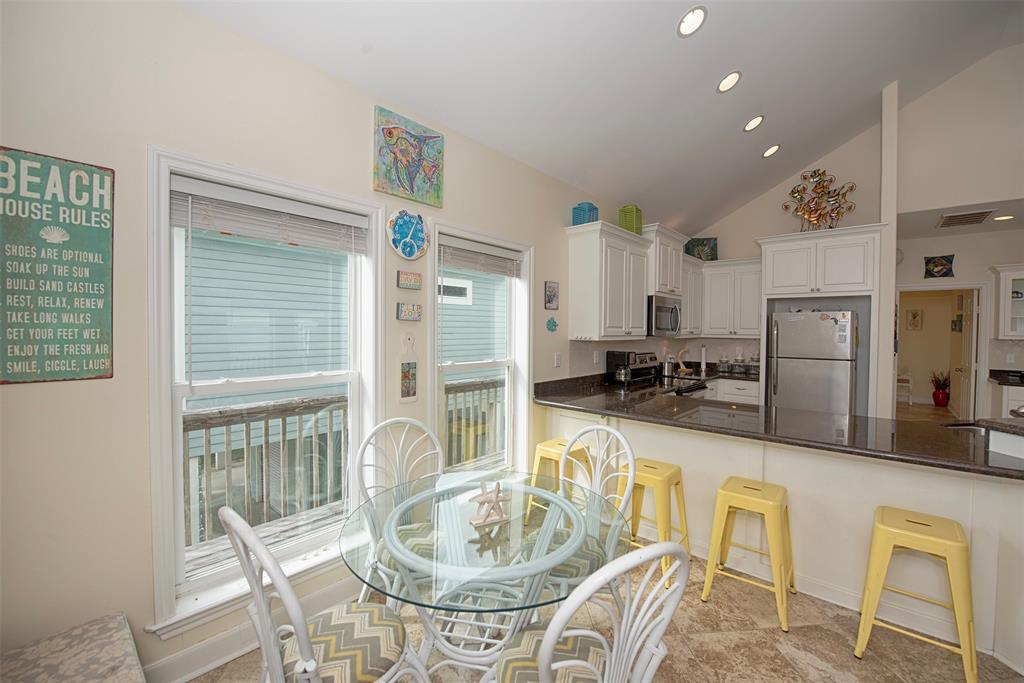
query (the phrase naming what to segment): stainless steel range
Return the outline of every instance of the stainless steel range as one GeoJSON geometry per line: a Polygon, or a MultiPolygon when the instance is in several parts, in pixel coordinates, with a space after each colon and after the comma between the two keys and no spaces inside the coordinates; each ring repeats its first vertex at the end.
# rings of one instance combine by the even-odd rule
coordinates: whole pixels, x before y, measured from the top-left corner
{"type": "Polygon", "coordinates": [[[675,393],[679,395],[688,395],[696,398],[701,396],[707,385],[703,380],[687,377],[662,375],[662,366],[654,352],[607,351],[606,359],[607,382],[621,386],[624,391],[639,386],[657,386],[661,393],[675,393]]]}

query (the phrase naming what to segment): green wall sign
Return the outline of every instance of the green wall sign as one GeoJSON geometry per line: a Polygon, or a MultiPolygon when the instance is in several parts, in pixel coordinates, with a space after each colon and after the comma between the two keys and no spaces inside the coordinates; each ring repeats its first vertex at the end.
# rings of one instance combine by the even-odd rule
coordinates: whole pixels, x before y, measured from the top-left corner
{"type": "Polygon", "coordinates": [[[0,147],[0,331],[0,384],[112,377],[112,254],[114,170],[9,148],[0,147]]]}

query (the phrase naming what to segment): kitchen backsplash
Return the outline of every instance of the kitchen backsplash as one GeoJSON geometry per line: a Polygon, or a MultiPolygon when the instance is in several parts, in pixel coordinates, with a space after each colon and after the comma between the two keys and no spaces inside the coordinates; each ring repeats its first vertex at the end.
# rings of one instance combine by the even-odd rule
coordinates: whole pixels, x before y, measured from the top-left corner
{"type": "Polygon", "coordinates": [[[1024,341],[1010,340],[1000,340],[992,339],[989,343],[989,367],[993,369],[1024,370],[1024,341]]]}
{"type": "Polygon", "coordinates": [[[741,354],[746,360],[759,351],[759,339],[673,339],[654,337],[636,341],[602,342],[571,342],[570,347],[570,365],[568,375],[572,377],[604,372],[606,367],[605,355],[608,350],[643,351],[653,351],[661,361],[668,352],[677,357],[683,353],[682,361],[700,361],[700,348],[703,343],[707,348],[706,357],[708,362],[716,362],[725,355],[731,359],[741,354]]]}

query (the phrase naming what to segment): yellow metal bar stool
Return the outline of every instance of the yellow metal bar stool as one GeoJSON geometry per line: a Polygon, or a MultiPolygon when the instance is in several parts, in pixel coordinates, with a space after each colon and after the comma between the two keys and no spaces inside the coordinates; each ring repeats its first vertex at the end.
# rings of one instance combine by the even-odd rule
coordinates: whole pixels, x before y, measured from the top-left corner
{"type": "Polygon", "coordinates": [[[876,509],[862,604],[858,637],[854,653],[858,658],[863,657],[874,624],[940,647],[961,655],[966,681],[974,683],[978,680],[976,647],[967,538],[961,525],[956,521],[941,517],[884,506],[876,509]],[[953,611],[959,640],[959,647],[888,624],[875,618],[882,590],[887,590],[935,604],[953,611]],[[926,553],[944,560],[946,564],[951,596],[951,604],[936,599],[884,584],[892,553],[898,549],[906,549],[926,553]]]}
{"type": "Polygon", "coordinates": [[[788,592],[796,593],[792,554],[787,490],[779,485],[737,477],[729,477],[718,490],[712,528],[705,581],[701,597],[704,602],[708,600],[715,575],[721,574],[770,591],[775,595],[778,616],[782,630],[788,632],[788,592]],[[769,557],[773,581],[771,586],[728,571],[725,567],[729,550],[733,546],[769,557]],[[736,513],[741,510],[763,515],[768,545],[768,552],[732,541],[736,513]]]}
{"type": "MultiPolygon", "coordinates": [[[[630,521],[632,544],[640,548],[641,544],[636,541],[641,520],[656,522],[658,541],[670,541],[673,530],[680,533],[680,542],[689,553],[690,549],[682,480],[682,471],[679,466],[647,458],[635,458],[635,474],[630,521]],[[641,514],[645,495],[647,488],[653,489],[655,514],[653,518],[641,514]],[[679,526],[673,526],[671,498],[675,492],[677,514],[679,518],[679,526]]],[[[662,562],[663,573],[668,573],[669,563],[666,558],[662,562]]],[[[622,496],[625,481],[621,479],[619,495],[622,496]]]]}
{"type": "MultiPolygon", "coordinates": [[[[535,451],[531,480],[531,486],[537,486],[537,479],[542,473],[542,468],[546,462],[551,472],[551,477],[557,482],[562,475],[571,480],[573,473],[571,460],[567,462],[565,473],[560,473],[560,463],[562,454],[568,444],[568,439],[564,437],[545,440],[537,444],[535,451]]],[[[581,442],[577,442],[571,452],[575,459],[583,462],[587,461],[586,450],[581,442]]],[[[532,510],[535,506],[546,510],[548,506],[534,501],[532,494],[528,499],[525,521],[528,525],[532,510]]]]}

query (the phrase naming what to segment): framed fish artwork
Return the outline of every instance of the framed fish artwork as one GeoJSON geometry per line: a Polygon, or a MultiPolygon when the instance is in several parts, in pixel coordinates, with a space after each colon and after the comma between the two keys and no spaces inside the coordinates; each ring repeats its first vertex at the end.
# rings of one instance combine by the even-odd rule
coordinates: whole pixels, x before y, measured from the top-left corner
{"type": "Polygon", "coordinates": [[[924,257],[925,267],[924,278],[935,278],[954,277],[953,265],[954,255],[943,255],[943,256],[924,257]]]}
{"type": "Polygon", "coordinates": [[[444,136],[384,107],[375,106],[373,190],[442,208],[443,180],[444,136]]]}

